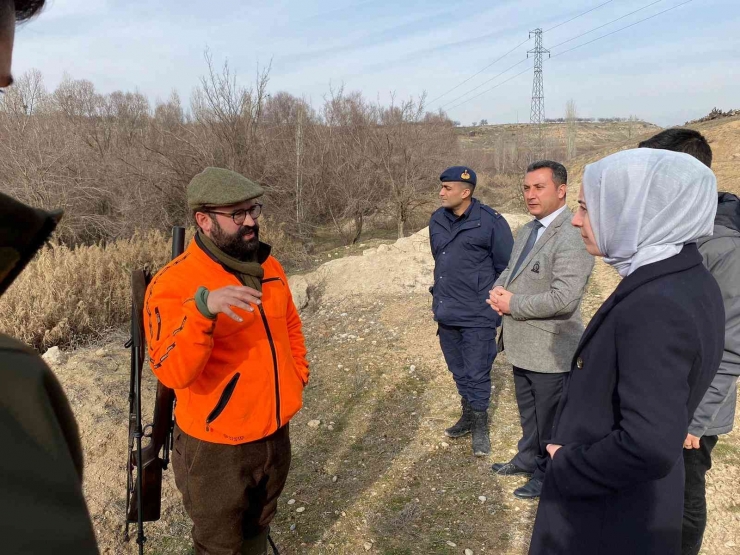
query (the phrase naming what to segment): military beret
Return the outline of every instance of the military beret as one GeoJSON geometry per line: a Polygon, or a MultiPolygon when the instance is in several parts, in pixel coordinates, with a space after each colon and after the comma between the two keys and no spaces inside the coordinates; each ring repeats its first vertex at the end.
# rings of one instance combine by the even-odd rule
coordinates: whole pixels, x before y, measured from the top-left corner
{"type": "Polygon", "coordinates": [[[225,206],[235,204],[262,196],[265,192],[260,185],[235,172],[223,168],[207,167],[190,181],[187,190],[187,200],[190,208],[195,209],[200,207],[225,206]]]}
{"type": "Polygon", "coordinates": [[[474,171],[464,166],[454,166],[446,169],[440,176],[440,182],[457,182],[468,183],[475,187],[477,182],[477,177],[474,171]]]}

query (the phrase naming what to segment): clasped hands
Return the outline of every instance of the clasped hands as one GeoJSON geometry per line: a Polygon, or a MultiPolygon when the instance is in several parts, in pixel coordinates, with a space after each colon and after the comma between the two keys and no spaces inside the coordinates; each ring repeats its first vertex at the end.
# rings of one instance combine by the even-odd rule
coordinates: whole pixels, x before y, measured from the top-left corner
{"type": "Polygon", "coordinates": [[[513,294],[500,286],[498,286],[493,288],[493,290],[489,291],[489,297],[486,301],[499,315],[510,314],[510,301],[513,294]]]}

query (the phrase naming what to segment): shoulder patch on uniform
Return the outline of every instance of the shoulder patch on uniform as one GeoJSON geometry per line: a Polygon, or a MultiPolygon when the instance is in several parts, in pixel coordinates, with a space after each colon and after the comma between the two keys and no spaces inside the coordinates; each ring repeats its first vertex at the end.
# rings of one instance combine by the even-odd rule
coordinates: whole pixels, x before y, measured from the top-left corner
{"type": "Polygon", "coordinates": [[[502,217],[500,213],[494,209],[486,205],[482,204],[481,203],[481,208],[485,211],[489,213],[497,219],[502,217]]]}

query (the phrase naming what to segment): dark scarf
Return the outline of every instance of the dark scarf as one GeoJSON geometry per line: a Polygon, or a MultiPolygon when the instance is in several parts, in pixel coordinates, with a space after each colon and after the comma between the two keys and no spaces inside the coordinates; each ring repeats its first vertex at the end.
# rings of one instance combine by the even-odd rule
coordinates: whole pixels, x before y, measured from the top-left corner
{"type": "MultiPolygon", "coordinates": [[[[242,283],[247,286],[262,292],[262,280],[264,276],[264,270],[261,264],[258,260],[246,262],[237,259],[223,252],[211,239],[198,230],[196,237],[196,242],[213,258],[221,264],[228,270],[237,275],[242,283]]],[[[256,254],[258,259],[261,250],[263,250],[263,244],[260,242],[260,246],[256,254]]]]}

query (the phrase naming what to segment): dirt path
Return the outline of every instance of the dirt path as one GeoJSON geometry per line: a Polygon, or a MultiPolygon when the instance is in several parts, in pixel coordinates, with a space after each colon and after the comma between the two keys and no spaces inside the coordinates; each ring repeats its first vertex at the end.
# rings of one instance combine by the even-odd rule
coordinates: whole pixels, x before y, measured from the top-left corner
{"type": "MultiPolygon", "coordinates": [[[[520,432],[510,369],[501,355],[494,366],[491,437],[493,454],[487,461],[471,457],[469,439],[446,440],[441,431],[457,418],[459,407],[456,392],[439,350],[428,296],[416,293],[328,301],[303,313],[313,375],[305,394],[305,408],[291,423],[294,453],[292,470],[272,532],[283,554],[360,553],[409,554],[452,553],[526,554],[537,502],[516,500],[511,493],[524,479],[494,477],[489,468],[492,462],[511,458],[520,432]],[[308,427],[310,420],[321,420],[319,428],[308,427]]],[[[81,426],[87,463],[85,491],[103,553],[135,553],[135,544],[121,543],[124,506],[128,361],[122,337],[105,348],[80,350],[55,369],[68,393],[81,426]]],[[[740,441],[736,432],[720,439],[714,469],[709,473],[710,521],[703,553],[717,555],[737,554],[740,543],[740,441]]],[[[191,554],[188,521],[175,490],[171,471],[167,470],[162,521],[147,526],[147,554],[191,554]]],[[[584,304],[584,315],[589,317],[618,281],[609,268],[598,266],[584,304]]],[[[153,392],[154,382],[147,373],[147,388],[153,392]]]]}

